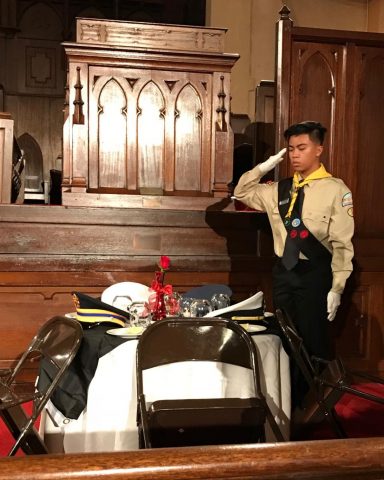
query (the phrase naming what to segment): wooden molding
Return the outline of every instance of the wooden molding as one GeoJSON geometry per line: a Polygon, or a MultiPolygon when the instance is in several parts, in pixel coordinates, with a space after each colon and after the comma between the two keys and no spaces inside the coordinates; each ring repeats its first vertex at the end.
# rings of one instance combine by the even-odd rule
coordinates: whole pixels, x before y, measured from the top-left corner
{"type": "Polygon", "coordinates": [[[224,50],[224,36],[227,29],[202,27],[185,27],[168,24],[154,24],[138,23],[123,21],[110,21],[82,18],[78,18],[76,24],[76,38],[77,42],[82,43],[105,45],[116,45],[128,47],[151,49],[179,50],[222,53],[224,50]]]}

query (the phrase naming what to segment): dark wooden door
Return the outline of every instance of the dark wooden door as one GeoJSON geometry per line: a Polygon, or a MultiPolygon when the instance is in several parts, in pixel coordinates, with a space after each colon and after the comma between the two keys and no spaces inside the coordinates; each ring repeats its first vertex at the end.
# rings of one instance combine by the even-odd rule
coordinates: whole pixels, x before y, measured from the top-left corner
{"type": "Polygon", "coordinates": [[[384,215],[380,213],[384,204],[384,190],[381,185],[384,177],[384,164],[383,160],[384,148],[384,48],[379,48],[364,46],[358,46],[355,52],[354,67],[357,83],[354,98],[357,108],[355,121],[356,127],[355,138],[345,138],[346,142],[351,141],[355,142],[355,186],[354,190],[356,229],[360,235],[371,237],[384,236],[384,215]]]}
{"type": "Polygon", "coordinates": [[[310,42],[295,42],[292,47],[292,70],[291,95],[290,123],[308,120],[316,120],[327,126],[328,130],[322,160],[327,168],[332,171],[337,159],[336,145],[340,142],[341,130],[340,118],[342,103],[339,98],[342,94],[344,57],[343,52],[343,46],[335,44],[326,44],[310,42]]]}

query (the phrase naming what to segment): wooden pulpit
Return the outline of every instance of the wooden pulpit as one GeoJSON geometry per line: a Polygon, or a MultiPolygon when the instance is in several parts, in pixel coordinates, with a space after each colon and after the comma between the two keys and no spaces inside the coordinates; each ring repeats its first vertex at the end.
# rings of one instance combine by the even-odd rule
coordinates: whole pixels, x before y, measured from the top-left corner
{"type": "Polygon", "coordinates": [[[225,29],[127,22],[79,18],[77,22],[76,43],[63,43],[68,61],[68,77],[63,139],[63,177],[62,196],[64,205],[163,208],[201,210],[230,194],[228,184],[232,179],[233,135],[229,122],[231,69],[238,58],[237,54],[224,54],[224,41],[225,29]]]}

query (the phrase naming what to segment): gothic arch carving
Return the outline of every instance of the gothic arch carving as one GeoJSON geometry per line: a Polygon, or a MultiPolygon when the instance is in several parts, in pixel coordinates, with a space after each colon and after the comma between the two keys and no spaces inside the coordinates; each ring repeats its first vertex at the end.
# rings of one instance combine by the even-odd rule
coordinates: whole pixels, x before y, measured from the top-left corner
{"type": "Polygon", "coordinates": [[[148,188],[163,189],[164,185],[164,151],[165,131],[164,118],[166,111],[165,99],[158,85],[154,81],[149,81],[143,86],[137,99],[137,113],[138,151],[138,184],[140,188],[148,188]]]}
{"type": "Polygon", "coordinates": [[[175,106],[175,186],[176,190],[200,190],[200,183],[202,136],[201,120],[202,118],[202,101],[196,89],[188,82],[180,91],[177,96],[175,106]]]}

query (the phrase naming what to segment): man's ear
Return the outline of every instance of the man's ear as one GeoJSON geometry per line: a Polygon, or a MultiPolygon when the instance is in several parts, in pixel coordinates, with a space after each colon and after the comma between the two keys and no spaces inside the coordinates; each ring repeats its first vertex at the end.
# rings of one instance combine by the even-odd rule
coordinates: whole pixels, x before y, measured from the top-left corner
{"type": "Polygon", "coordinates": [[[322,153],[324,148],[323,145],[318,145],[316,148],[317,151],[316,154],[317,157],[320,157],[322,153]]]}

